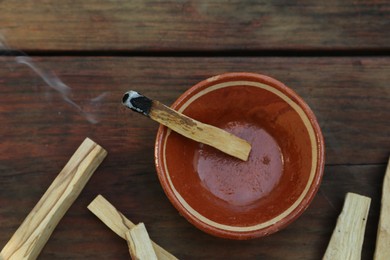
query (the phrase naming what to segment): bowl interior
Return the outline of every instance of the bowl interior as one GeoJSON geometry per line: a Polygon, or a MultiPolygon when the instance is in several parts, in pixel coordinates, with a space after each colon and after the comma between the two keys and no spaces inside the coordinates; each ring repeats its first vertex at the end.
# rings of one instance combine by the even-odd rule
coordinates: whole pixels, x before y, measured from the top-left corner
{"type": "Polygon", "coordinates": [[[270,228],[279,222],[287,223],[304,208],[311,198],[318,180],[319,149],[315,129],[307,112],[301,106],[305,106],[295,94],[284,86],[275,86],[269,82],[250,79],[248,80],[225,79],[205,82],[194,87],[175,102],[173,108],[197,120],[226,130],[252,143],[252,150],[248,161],[244,162],[229,156],[211,147],[190,140],[164,127],[160,128],[157,138],[156,149],[156,162],[160,180],[170,200],[187,219],[205,231],[224,236],[228,233],[249,233],[262,230],[266,233],[271,233],[270,228]]]}

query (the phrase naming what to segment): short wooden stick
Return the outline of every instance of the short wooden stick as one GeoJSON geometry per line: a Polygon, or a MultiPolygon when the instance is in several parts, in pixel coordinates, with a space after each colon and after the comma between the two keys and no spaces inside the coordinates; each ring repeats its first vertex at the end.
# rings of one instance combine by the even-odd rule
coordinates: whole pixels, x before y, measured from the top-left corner
{"type": "Polygon", "coordinates": [[[95,170],[103,160],[107,153],[104,149],[91,140],[86,138],[70,159],[63,169],[55,179],[42,197],[9,241],[2,250],[1,253],[4,259],[36,259],[58,223],[78,196],[95,170]]]}
{"type": "MultiPolygon", "coordinates": [[[[126,234],[131,228],[135,227],[135,224],[129,220],[109,202],[101,195],[99,195],[88,205],[88,209],[94,214],[105,224],[113,231],[119,236],[126,240],[126,234]]],[[[177,258],[167,251],[152,241],[153,247],[158,259],[169,260],[173,260],[177,258]]]]}
{"type": "Polygon", "coordinates": [[[326,251],[323,259],[328,260],[342,259],[348,260],[361,259],[361,253],[365,230],[371,199],[368,197],[352,193],[347,193],[343,208],[338,218],[337,223],[326,251]]]}
{"type": "Polygon", "coordinates": [[[126,238],[129,248],[130,255],[133,260],[145,260],[143,259],[152,260],[158,260],[154,250],[150,239],[146,229],[144,223],[140,223],[126,232],[126,238]]]}
{"type": "Polygon", "coordinates": [[[247,162],[251,149],[251,145],[246,141],[226,131],[211,125],[205,124],[184,115],[164,105],[157,101],[153,101],[153,105],[149,114],[150,118],[166,126],[176,132],[188,138],[213,147],[225,153],[247,162]]]}
{"type": "Polygon", "coordinates": [[[376,247],[374,257],[375,260],[386,260],[390,259],[390,158],[389,158],[387,167],[384,178],[382,192],[381,209],[379,222],[377,234],[376,247]]]}

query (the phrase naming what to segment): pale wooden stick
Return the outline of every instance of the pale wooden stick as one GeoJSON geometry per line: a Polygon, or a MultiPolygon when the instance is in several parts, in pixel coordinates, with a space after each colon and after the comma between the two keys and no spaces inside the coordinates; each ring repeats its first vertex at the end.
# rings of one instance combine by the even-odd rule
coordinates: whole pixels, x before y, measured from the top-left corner
{"type": "Polygon", "coordinates": [[[386,260],[390,259],[390,158],[389,158],[387,167],[383,183],[382,193],[381,210],[378,228],[377,235],[376,247],[374,257],[375,260],[386,260]]]}
{"type": "Polygon", "coordinates": [[[6,259],[36,259],[58,223],[78,196],[87,182],[90,178],[95,170],[106,156],[107,152],[101,147],[87,137],[81,145],[73,155],[42,197],[0,253],[6,259]]]}
{"type": "MultiPolygon", "coordinates": [[[[94,214],[105,224],[113,231],[119,236],[126,240],[126,232],[135,226],[135,224],[129,220],[119,211],[111,204],[101,195],[99,195],[88,205],[88,209],[94,214]]],[[[167,251],[152,241],[153,247],[158,259],[169,260],[173,260],[177,258],[167,251]]]]}
{"type": "Polygon", "coordinates": [[[140,223],[126,232],[126,238],[129,248],[130,255],[133,260],[145,260],[143,259],[152,260],[158,260],[154,250],[150,239],[146,229],[144,223],[140,223]]]}
{"type": "Polygon", "coordinates": [[[135,224],[129,220],[119,211],[111,204],[101,195],[99,195],[86,207],[95,215],[108,227],[115,233],[122,238],[126,240],[126,235],[125,235],[127,231],[135,226],[135,224]]]}
{"type": "Polygon", "coordinates": [[[337,223],[326,251],[323,259],[328,260],[351,260],[360,259],[365,230],[371,199],[368,197],[352,193],[347,193],[343,208],[338,218],[337,223]]]}
{"type": "Polygon", "coordinates": [[[211,125],[205,124],[193,119],[178,112],[164,105],[158,101],[148,99],[148,98],[134,91],[128,91],[123,98],[123,104],[127,107],[135,111],[143,114],[178,133],[188,138],[211,146],[225,153],[245,161],[248,159],[251,149],[251,145],[246,141],[226,131],[211,125]]]}

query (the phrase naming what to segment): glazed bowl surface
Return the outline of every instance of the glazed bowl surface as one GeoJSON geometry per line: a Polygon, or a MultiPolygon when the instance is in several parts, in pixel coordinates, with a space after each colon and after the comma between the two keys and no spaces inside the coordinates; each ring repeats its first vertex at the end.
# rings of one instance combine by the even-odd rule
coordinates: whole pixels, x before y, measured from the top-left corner
{"type": "Polygon", "coordinates": [[[304,212],[317,192],[322,178],[324,165],[324,143],[321,131],[314,114],[306,103],[293,91],[280,82],[267,76],[250,73],[227,73],[210,78],[193,86],[175,101],[172,108],[201,122],[216,126],[234,134],[250,142],[252,147],[248,161],[242,161],[225,154],[213,148],[188,139],[163,126],[158,129],[155,146],[155,162],[159,179],[166,195],[182,216],[198,228],[212,235],[233,239],[247,239],[265,236],[284,228],[304,212]]]}

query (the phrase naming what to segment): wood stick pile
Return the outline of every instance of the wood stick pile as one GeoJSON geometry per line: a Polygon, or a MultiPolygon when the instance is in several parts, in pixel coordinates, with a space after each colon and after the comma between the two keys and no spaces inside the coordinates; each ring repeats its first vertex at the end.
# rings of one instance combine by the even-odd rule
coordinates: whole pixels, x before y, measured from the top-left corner
{"type": "MultiPolygon", "coordinates": [[[[63,169],[55,179],[42,197],[14,234],[2,250],[0,254],[0,260],[36,259],[59,222],[76,199],[94,172],[106,156],[107,152],[100,146],[87,137],[70,159],[63,169]]],[[[164,259],[176,259],[174,256],[150,240],[143,223],[136,225],[127,219],[100,195],[87,207],[117,234],[128,241],[130,254],[133,259],[164,259]]]]}
{"type": "MultiPolygon", "coordinates": [[[[129,220],[119,211],[102,196],[99,195],[89,204],[88,209],[94,214],[115,233],[119,236],[127,241],[131,240],[139,235],[141,240],[146,242],[145,244],[151,243],[153,247],[154,252],[158,259],[172,260],[177,258],[161,247],[152,241],[148,242],[148,237],[146,233],[146,228],[140,231],[134,223],[129,220]]],[[[149,245],[145,245],[141,250],[138,254],[143,254],[143,251],[150,249],[149,245]]],[[[130,250],[132,249],[129,242],[130,250]]],[[[138,252],[133,252],[136,254],[138,252]]]]}

